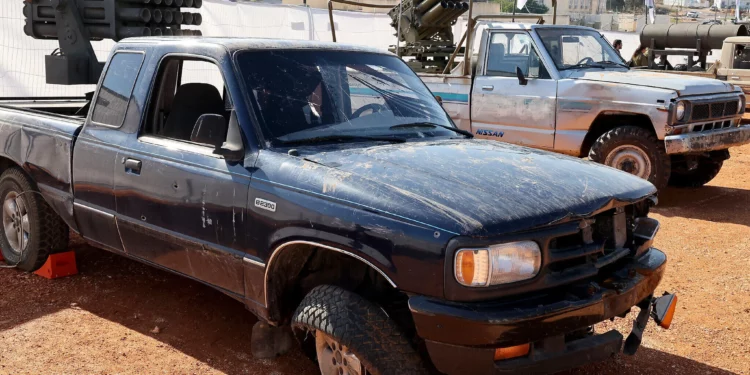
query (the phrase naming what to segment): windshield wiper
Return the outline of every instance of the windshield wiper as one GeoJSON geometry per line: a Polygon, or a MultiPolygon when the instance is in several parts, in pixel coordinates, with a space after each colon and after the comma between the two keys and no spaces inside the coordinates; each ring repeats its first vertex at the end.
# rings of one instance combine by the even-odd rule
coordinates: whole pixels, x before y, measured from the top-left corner
{"type": "Polygon", "coordinates": [[[378,141],[396,143],[402,143],[406,142],[406,139],[397,137],[371,136],[341,135],[328,135],[326,136],[322,136],[309,138],[305,138],[293,140],[277,140],[282,144],[286,145],[295,144],[312,144],[333,141],[378,141]]]}
{"type": "Polygon", "coordinates": [[[613,61],[607,61],[603,60],[603,61],[596,62],[596,64],[606,64],[615,65],[627,68],[630,68],[626,64],[613,61]]]}
{"type": "Polygon", "coordinates": [[[473,134],[465,130],[449,126],[438,124],[426,122],[420,122],[416,123],[410,123],[391,126],[389,129],[393,130],[394,129],[406,128],[417,127],[429,127],[431,128],[440,127],[468,137],[473,139],[473,134]]]}
{"type": "Polygon", "coordinates": [[[605,66],[593,64],[580,63],[578,64],[572,65],[558,69],[561,70],[566,70],[578,68],[596,68],[603,69],[607,68],[605,66]]]}

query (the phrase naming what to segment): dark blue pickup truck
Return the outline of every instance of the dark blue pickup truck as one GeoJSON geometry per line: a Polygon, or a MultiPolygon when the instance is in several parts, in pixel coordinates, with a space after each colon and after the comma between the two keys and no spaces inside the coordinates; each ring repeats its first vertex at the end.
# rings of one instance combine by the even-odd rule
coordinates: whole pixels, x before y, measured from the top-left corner
{"type": "Polygon", "coordinates": [[[433,95],[405,63],[393,55],[365,48],[322,43],[220,38],[143,38],[120,41],[110,56],[97,89],[81,109],[58,101],[36,101],[31,108],[18,105],[0,107],[0,196],[3,206],[0,246],[7,262],[29,272],[41,266],[49,254],[66,248],[69,229],[81,235],[90,244],[205,283],[245,304],[268,327],[289,327],[317,361],[323,374],[419,374],[434,371],[451,374],[528,373],[552,372],[613,356],[621,350],[634,353],[649,317],[668,328],[676,300],[672,295],[653,296],[665,270],[666,255],[651,246],[659,223],[647,217],[656,190],[649,182],[619,171],[577,159],[497,142],[477,140],[455,127],[433,95]],[[641,312],[627,341],[616,331],[594,333],[592,326],[607,319],[624,316],[636,305],[641,312]]]}

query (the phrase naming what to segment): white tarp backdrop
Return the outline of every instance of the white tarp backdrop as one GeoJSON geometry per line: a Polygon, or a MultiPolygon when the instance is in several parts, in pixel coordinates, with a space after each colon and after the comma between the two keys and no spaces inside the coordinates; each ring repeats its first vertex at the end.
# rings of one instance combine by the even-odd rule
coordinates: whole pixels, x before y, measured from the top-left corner
{"type": "MultiPolygon", "coordinates": [[[[204,36],[227,36],[332,41],[327,10],[296,6],[238,3],[221,0],[205,0],[200,11],[203,17],[203,24],[199,27],[204,36]]],[[[44,72],[44,57],[58,47],[57,40],[36,40],[24,34],[23,2],[19,0],[1,0],[0,5],[0,97],[28,97],[81,96],[85,93],[93,90],[93,86],[63,86],[46,84],[44,72]]],[[[384,50],[395,43],[395,31],[390,25],[391,19],[385,14],[335,11],[334,20],[338,42],[372,46],[384,50]]],[[[114,45],[113,41],[92,42],[100,61],[104,61],[114,45]]],[[[455,27],[458,39],[463,31],[464,23],[459,21],[455,27]]]]}
{"type": "MultiPolygon", "coordinates": [[[[205,0],[200,11],[203,17],[203,23],[200,29],[205,36],[252,37],[331,41],[331,34],[327,10],[297,6],[239,3],[222,0],[205,0]]],[[[77,86],[47,85],[44,73],[44,57],[58,47],[57,40],[36,40],[24,34],[23,2],[19,0],[0,0],[0,97],[31,97],[80,96],[94,89],[93,85],[77,86]]],[[[334,18],[338,42],[371,46],[385,50],[395,43],[395,31],[390,25],[391,19],[385,14],[335,11],[334,18]]],[[[624,44],[623,54],[627,61],[639,43],[638,34],[632,33],[604,32],[609,40],[622,39],[624,44]]],[[[92,42],[99,60],[105,60],[114,45],[113,41],[92,42]]],[[[193,69],[186,66],[195,76],[217,75],[216,71],[197,67],[193,69]]],[[[465,20],[460,18],[454,28],[455,40],[459,40],[465,29],[465,20]]],[[[684,63],[685,58],[670,56],[671,64],[684,63]]],[[[475,46],[479,45],[479,38],[475,38],[475,46]]],[[[709,56],[710,62],[715,57],[709,56]]]]}

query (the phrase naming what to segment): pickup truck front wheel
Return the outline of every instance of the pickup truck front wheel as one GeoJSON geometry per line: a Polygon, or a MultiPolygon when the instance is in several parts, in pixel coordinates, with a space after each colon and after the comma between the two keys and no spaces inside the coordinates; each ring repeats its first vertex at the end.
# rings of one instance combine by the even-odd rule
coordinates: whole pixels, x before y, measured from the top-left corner
{"type": "Polygon", "coordinates": [[[654,184],[656,188],[660,190],[666,187],[670,177],[671,169],[671,161],[663,145],[652,132],[642,128],[633,126],[622,126],[611,130],[600,136],[591,147],[589,154],[591,160],[632,174],[645,179],[654,184]]]}
{"type": "Polygon", "coordinates": [[[335,286],[323,285],[311,290],[296,309],[292,319],[292,328],[314,337],[317,360],[322,375],[392,375],[420,375],[428,373],[420,357],[407,339],[401,332],[395,322],[390,319],[383,309],[356,294],[335,286]]]}
{"type": "Polygon", "coordinates": [[[8,265],[15,265],[18,269],[30,272],[39,269],[46,261],[50,253],[64,249],[68,240],[68,228],[43,199],[31,180],[18,168],[9,168],[0,177],[0,199],[2,199],[2,220],[3,228],[0,232],[0,250],[8,265]]]}

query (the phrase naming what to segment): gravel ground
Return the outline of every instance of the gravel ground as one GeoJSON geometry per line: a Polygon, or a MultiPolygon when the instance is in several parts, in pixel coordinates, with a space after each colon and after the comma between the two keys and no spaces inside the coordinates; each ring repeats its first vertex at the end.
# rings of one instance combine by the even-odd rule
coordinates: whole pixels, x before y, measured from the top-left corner
{"type": "MultiPolygon", "coordinates": [[[[76,246],[80,275],[51,281],[12,270],[0,269],[0,374],[316,374],[316,367],[297,350],[275,360],[254,360],[249,353],[251,327],[257,320],[237,302],[205,286],[87,246],[76,246]]],[[[734,374],[750,374],[750,271],[750,176],[746,172],[750,162],[750,145],[733,151],[720,176],[705,188],[686,190],[668,190],[660,195],[660,204],[653,214],[663,225],[655,244],[669,255],[668,271],[657,292],[668,290],[679,294],[678,310],[670,330],[666,331],[649,324],[642,346],[634,357],[622,356],[575,370],[568,374],[734,374]]],[[[627,335],[635,313],[628,318],[597,326],[598,332],[616,328],[627,335]]]]}

